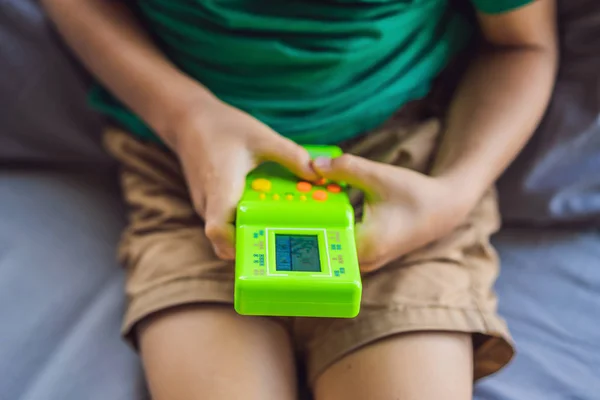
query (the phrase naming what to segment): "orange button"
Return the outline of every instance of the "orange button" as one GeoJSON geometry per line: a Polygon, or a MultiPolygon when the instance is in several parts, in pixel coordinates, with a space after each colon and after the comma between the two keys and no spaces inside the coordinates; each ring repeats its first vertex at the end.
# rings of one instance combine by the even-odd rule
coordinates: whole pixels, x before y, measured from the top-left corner
{"type": "Polygon", "coordinates": [[[327,183],[327,179],[325,178],[321,178],[315,182],[315,185],[325,185],[327,183]]]}
{"type": "Polygon", "coordinates": [[[320,190],[318,190],[314,192],[312,196],[313,198],[314,199],[318,201],[324,201],[327,199],[328,195],[326,191],[320,190]]]}
{"type": "Polygon", "coordinates": [[[262,178],[258,178],[253,181],[251,185],[252,189],[256,191],[262,192],[266,192],[270,190],[271,188],[271,183],[269,180],[262,178]]]}
{"type": "Polygon", "coordinates": [[[301,192],[308,192],[312,189],[312,185],[308,182],[302,181],[297,183],[297,190],[301,192]]]}
{"type": "Polygon", "coordinates": [[[338,193],[342,191],[342,187],[336,183],[329,183],[331,184],[327,185],[327,190],[331,192],[332,193],[338,193]]]}

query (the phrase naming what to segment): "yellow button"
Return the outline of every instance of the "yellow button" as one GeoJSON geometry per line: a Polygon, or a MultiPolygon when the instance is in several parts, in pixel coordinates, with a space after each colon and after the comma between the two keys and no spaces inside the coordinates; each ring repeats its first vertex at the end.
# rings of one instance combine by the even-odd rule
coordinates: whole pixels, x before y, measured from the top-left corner
{"type": "Polygon", "coordinates": [[[265,200],[266,198],[266,194],[264,193],[260,193],[259,197],[261,200],[265,200]]]}
{"type": "Polygon", "coordinates": [[[322,190],[318,190],[314,192],[312,196],[313,198],[314,199],[318,201],[324,201],[326,200],[328,196],[327,192],[326,192],[322,190]]]}
{"type": "Polygon", "coordinates": [[[312,189],[312,185],[308,182],[302,181],[297,183],[297,190],[301,192],[308,192],[312,189]]]}
{"type": "Polygon", "coordinates": [[[294,199],[294,196],[291,194],[287,194],[286,197],[286,199],[290,201],[294,199]]]}
{"type": "Polygon", "coordinates": [[[301,195],[300,198],[301,201],[306,201],[307,199],[308,198],[304,195],[301,195]]]}
{"type": "Polygon", "coordinates": [[[280,195],[278,194],[273,194],[273,200],[280,200],[280,195]]]}
{"type": "Polygon", "coordinates": [[[271,183],[269,180],[262,178],[258,178],[253,181],[251,185],[252,189],[256,191],[265,192],[270,191],[271,187],[271,183]]]}

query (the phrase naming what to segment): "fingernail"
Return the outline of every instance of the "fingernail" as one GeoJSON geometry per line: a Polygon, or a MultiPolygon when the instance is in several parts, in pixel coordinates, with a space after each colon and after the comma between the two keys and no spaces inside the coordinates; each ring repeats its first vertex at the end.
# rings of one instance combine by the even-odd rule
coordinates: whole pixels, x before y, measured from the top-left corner
{"type": "Polygon", "coordinates": [[[314,160],[314,165],[317,169],[322,170],[327,170],[331,168],[331,164],[332,162],[331,158],[321,157],[319,157],[314,160]]]}

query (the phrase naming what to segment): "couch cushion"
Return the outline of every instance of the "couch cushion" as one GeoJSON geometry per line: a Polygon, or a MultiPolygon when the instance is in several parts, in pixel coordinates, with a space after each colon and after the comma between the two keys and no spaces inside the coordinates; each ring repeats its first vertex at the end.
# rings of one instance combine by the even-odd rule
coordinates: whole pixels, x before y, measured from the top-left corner
{"type": "Polygon", "coordinates": [[[65,163],[70,162],[108,164],[112,162],[101,149],[100,138],[101,118],[86,106],[88,78],[62,45],[52,30],[39,4],[33,0],[1,0],[0,8],[0,161],[39,162],[65,163]]]}
{"type": "Polygon", "coordinates": [[[123,272],[115,260],[115,247],[123,225],[121,203],[112,177],[87,174],[65,174],[1,171],[0,176],[0,346],[0,400],[107,400],[142,400],[147,398],[138,357],[118,336],[123,312],[123,272]]]}
{"type": "Polygon", "coordinates": [[[600,231],[581,232],[565,230],[517,229],[503,231],[493,240],[502,260],[502,270],[496,286],[499,297],[499,313],[506,318],[516,342],[517,353],[512,363],[498,374],[484,380],[477,386],[475,400],[598,400],[600,392],[600,380],[598,376],[600,369],[600,313],[600,231]]]}

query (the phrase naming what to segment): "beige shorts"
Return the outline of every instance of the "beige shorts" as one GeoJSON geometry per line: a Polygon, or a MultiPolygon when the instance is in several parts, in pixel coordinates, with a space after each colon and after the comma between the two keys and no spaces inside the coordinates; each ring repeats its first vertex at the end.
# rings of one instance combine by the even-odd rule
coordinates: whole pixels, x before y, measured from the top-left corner
{"type": "MultiPolygon", "coordinates": [[[[417,331],[449,331],[473,333],[475,379],[494,373],[508,363],[513,354],[510,336],[504,321],[498,316],[493,285],[499,271],[499,261],[488,239],[500,226],[494,190],[490,190],[462,225],[445,238],[393,262],[376,272],[364,276],[362,309],[356,319],[326,319],[292,318],[285,320],[300,355],[306,363],[308,377],[311,381],[333,363],[357,349],[393,335],[417,331]]],[[[194,211],[180,166],[175,156],[159,146],[142,142],[125,132],[112,128],[106,132],[105,140],[108,150],[120,161],[123,192],[129,207],[129,225],[124,233],[119,253],[121,261],[127,270],[126,291],[128,302],[122,333],[135,344],[135,325],[151,314],[182,305],[214,303],[233,304],[234,266],[216,257],[204,233],[203,222],[194,211]]],[[[346,151],[379,161],[427,172],[440,131],[440,123],[436,118],[411,124],[398,117],[376,131],[344,145],[346,151]]]]}

